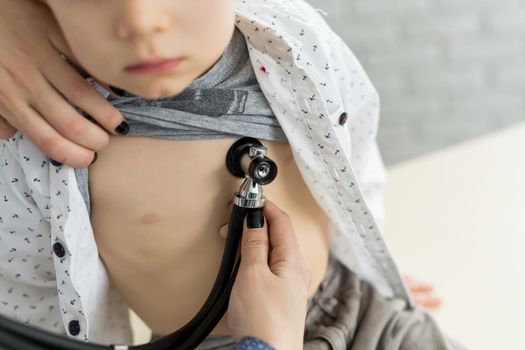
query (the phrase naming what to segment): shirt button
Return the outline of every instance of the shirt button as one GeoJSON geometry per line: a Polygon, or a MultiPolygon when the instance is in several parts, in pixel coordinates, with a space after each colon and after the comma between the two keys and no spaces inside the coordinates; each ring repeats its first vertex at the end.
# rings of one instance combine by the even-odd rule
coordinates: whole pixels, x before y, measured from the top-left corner
{"type": "Polygon", "coordinates": [[[346,123],[347,119],[347,113],[345,112],[343,112],[340,117],[339,121],[340,125],[344,125],[346,123]]]}
{"type": "Polygon", "coordinates": [[[59,242],[53,244],[53,250],[56,256],[60,257],[60,258],[64,257],[65,253],[65,250],[61,243],[57,243],[59,242]]]}
{"type": "Polygon", "coordinates": [[[80,328],[79,321],[77,320],[73,320],[69,322],[68,327],[69,331],[71,335],[78,335],[80,332],[80,328]]]}

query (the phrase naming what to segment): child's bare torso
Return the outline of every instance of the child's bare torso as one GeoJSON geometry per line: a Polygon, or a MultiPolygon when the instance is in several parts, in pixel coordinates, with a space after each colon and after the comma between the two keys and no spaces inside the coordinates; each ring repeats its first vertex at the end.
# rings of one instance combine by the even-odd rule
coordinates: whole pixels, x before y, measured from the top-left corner
{"type": "MultiPolygon", "coordinates": [[[[178,329],[188,322],[201,307],[209,293],[219,268],[225,242],[218,233],[218,228],[229,221],[227,204],[243,180],[231,175],[224,164],[227,151],[236,138],[224,139],[176,141],[142,137],[111,137],[110,145],[98,154],[98,159],[90,168],[89,184],[91,201],[91,220],[100,255],[116,288],[131,307],[157,335],[164,335],[178,329]]],[[[261,140],[268,149],[268,156],[276,162],[279,168],[278,177],[273,183],[264,187],[264,195],[276,203],[291,216],[300,247],[313,273],[310,295],[314,294],[324,275],[328,260],[328,219],[311,195],[297,168],[289,145],[281,142],[261,140]]],[[[230,334],[225,316],[211,334],[216,335],[230,334]]]]}

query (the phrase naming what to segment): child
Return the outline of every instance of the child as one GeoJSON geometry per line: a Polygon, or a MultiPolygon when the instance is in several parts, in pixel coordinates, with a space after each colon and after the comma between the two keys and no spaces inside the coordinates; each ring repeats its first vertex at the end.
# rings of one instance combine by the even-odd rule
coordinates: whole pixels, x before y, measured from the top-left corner
{"type": "MultiPolygon", "coordinates": [[[[265,194],[291,215],[301,248],[313,274],[311,296],[306,323],[305,348],[372,349],[380,345],[395,348],[454,348],[425,313],[414,307],[377,228],[376,220],[382,216],[380,198],[385,174],[375,141],[378,113],[378,96],[355,57],[312,7],[302,1],[225,0],[173,1],[113,1],[109,2],[49,0],[49,4],[81,68],[102,83],[96,86],[124,115],[127,121],[119,129],[123,136],[112,136],[111,143],[88,170],[49,164],[44,154],[19,131],[1,143],[0,196],[10,203],[0,208],[4,254],[16,269],[4,264],[2,277],[9,288],[4,313],[57,333],[65,326],[68,336],[100,343],[131,343],[127,306],[131,307],[158,335],[165,335],[183,326],[202,305],[217,273],[224,243],[215,231],[229,220],[227,211],[215,209],[228,202],[240,183],[226,169],[223,159],[230,145],[242,135],[262,139],[271,158],[279,165],[279,178],[265,189],[265,194]],[[117,86],[119,95],[110,95],[102,86],[117,86]],[[30,308],[10,308],[22,299],[30,308]],[[400,327],[400,332],[391,332],[389,327],[400,327]],[[50,238],[54,255],[49,256],[50,238]],[[164,64],[152,64],[160,58],[164,64]]],[[[232,344],[224,317],[203,346],[226,348],[232,344]]]]}

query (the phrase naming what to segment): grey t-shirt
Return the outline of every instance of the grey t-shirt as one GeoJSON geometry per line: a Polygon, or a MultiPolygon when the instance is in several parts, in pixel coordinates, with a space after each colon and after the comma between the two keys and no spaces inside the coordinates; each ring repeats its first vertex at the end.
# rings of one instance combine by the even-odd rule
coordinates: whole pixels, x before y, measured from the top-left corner
{"type": "MultiPolygon", "coordinates": [[[[119,97],[111,96],[107,98],[123,115],[130,128],[126,137],[139,136],[148,136],[156,138],[179,140],[228,138],[248,136],[254,138],[287,142],[287,139],[259,86],[250,60],[245,38],[236,27],[232,38],[223,55],[209,71],[194,81],[179,95],[151,100],[136,96],[124,91],[119,97]]],[[[75,169],[76,178],[88,210],[90,213],[90,202],[88,184],[89,171],[87,167],[75,169]]]]}

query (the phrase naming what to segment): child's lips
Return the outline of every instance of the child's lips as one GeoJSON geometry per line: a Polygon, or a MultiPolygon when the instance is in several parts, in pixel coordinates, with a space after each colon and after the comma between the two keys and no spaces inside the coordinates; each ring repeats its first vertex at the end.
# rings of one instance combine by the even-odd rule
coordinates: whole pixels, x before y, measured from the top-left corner
{"type": "Polygon", "coordinates": [[[141,74],[156,72],[160,72],[167,71],[175,69],[179,66],[182,61],[181,58],[172,59],[158,58],[149,60],[140,62],[140,63],[128,66],[125,69],[127,72],[141,74]]]}

